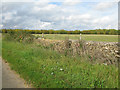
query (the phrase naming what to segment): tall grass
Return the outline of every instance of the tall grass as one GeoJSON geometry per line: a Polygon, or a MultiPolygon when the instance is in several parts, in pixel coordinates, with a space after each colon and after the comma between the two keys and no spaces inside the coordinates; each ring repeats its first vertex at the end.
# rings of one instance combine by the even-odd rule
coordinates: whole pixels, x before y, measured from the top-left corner
{"type": "Polygon", "coordinates": [[[78,57],[79,56],[74,57],[70,56],[66,56],[63,54],[59,54],[59,53],[48,48],[47,49],[43,47],[40,45],[35,45],[34,43],[28,44],[26,44],[18,42],[5,40],[3,38],[2,49],[2,56],[6,61],[10,63],[11,68],[21,75],[28,83],[32,83],[34,87],[39,88],[117,88],[118,86],[118,68],[112,65],[109,66],[105,65],[94,64],[94,65],[87,60],[86,58],[78,57]]]}

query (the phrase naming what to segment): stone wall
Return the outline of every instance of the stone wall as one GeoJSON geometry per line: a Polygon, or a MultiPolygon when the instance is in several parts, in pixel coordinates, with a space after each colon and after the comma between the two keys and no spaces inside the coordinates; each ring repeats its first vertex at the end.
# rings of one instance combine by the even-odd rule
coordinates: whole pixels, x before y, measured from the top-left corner
{"type": "Polygon", "coordinates": [[[118,62],[118,58],[120,57],[118,53],[118,43],[116,42],[86,42],[86,44],[87,50],[90,55],[94,55],[95,59],[96,59],[100,62],[102,63],[113,64],[117,64],[118,62]]]}
{"type": "Polygon", "coordinates": [[[40,39],[36,42],[39,44],[42,44],[44,46],[49,47],[53,50],[57,51],[61,53],[63,53],[67,55],[71,55],[75,56],[76,55],[85,56],[85,55],[92,61],[97,60],[97,63],[115,64],[119,63],[117,62],[119,57],[120,57],[118,53],[118,43],[116,42],[87,42],[83,41],[71,40],[67,40],[63,41],[59,40],[50,40],[44,39],[40,39]]]}

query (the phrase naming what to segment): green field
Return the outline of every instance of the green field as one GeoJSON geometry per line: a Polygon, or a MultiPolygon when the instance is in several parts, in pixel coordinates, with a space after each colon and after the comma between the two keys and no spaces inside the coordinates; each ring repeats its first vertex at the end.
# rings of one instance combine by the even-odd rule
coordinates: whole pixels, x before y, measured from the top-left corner
{"type": "Polygon", "coordinates": [[[0,56],[2,56],[2,41],[0,41],[0,56]]]}
{"type": "MultiPolygon", "coordinates": [[[[88,41],[97,41],[110,42],[118,42],[118,35],[88,35],[84,34],[83,36],[82,34],[82,39],[88,41]]],[[[80,35],[76,34],[44,34],[44,37],[47,39],[60,40],[65,40],[66,37],[70,37],[68,38],[71,39],[76,40],[80,38],[80,35]]],[[[42,37],[42,34],[35,34],[35,36],[39,36],[42,37]]]]}
{"type": "Polygon", "coordinates": [[[102,64],[92,64],[87,58],[78,56],[74,57],[70,56],[66,56],[55,51],[53,51],[49,48],[46,48],[40,45],[36,45],[35,43],[27,44],[3,39],[2,46],[2,58],[9,62],[12,69],[19,73],[21,77],[23,77],[28,83],[32,83],[33,86],[37,88],[39,87],[40,88],[113,88],[118,87],[118,68],[113,65],[109,65],[109,66],[102,64]]]}

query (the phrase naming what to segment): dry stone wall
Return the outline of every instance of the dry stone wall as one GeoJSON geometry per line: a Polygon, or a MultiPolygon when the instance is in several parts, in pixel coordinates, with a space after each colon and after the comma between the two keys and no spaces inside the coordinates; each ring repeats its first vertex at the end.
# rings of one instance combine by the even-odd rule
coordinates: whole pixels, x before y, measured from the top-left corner
{"type": "Polygon", "coordinates": [[[118,43],[116,42],[86,42],[86,45],[88,53],[92,56],[93,55],[95,59],[96,59],[100,62],[102,63],[113,64],[117,64],[118,62],[118,58],[120,57],[118,53],[118,43]]]}
{"type": "Polygon", "coordinates": [[[116,64],[118,63],[118,58],[120,57],[118,53],[119,53],[118,48],[118,43],[116,42],[89,42],[91,41],[87,42],[74,40],[67,40],[63,41],[59,40],[50,40],[44,39],[40,39],[36,42],[38,42],[38,44],[42,44],[44,46],[50,47],[52,49],[61,53],[64,53],[68,55],[72,55],[75,56],[76,54],[82,56],[86,55],[87,56],[89,57],[91,61],[96,60],[97,60],[98,63],[114,64],[116,64]]]}

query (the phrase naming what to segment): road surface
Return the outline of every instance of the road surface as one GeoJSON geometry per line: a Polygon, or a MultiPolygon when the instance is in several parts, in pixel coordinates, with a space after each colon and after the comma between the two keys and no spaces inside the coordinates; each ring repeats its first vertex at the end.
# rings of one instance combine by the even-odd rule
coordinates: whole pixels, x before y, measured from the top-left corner
{"type": "Polygon", "coordinates": [[[15,71],[11,70],[9,64],[7,63],[3,60],[2,61],[2,88],[31,88],[30,84],[29,86],[26,84],[24,79],[20,78],[21,77],[17,74],[16,73],[15,71]]]}

